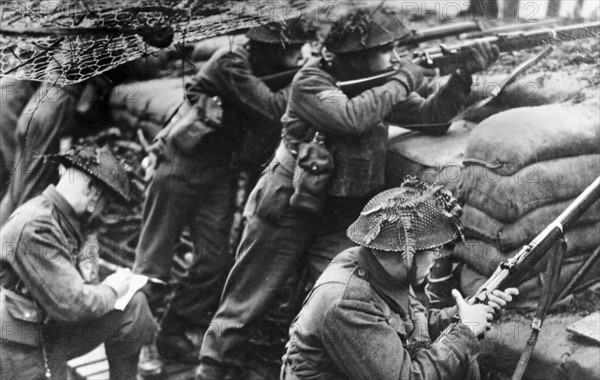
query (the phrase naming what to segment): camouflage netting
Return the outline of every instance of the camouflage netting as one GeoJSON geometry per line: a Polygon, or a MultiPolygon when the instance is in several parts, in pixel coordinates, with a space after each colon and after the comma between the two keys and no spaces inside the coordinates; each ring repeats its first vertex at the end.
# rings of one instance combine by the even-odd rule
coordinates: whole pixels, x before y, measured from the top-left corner
{"type": "Polygon", "coordinates": [[[0,0],[0,76],[10,76],[20,79],[55,82],[61,85],[76,83],[147,54],[153,53],[161,48],[242,30],[272,21],[278,21],[300,16],[310,5],[308,0],[247,1],[233,0],[67,0],[40,0],[28,1],[0,0]]]}

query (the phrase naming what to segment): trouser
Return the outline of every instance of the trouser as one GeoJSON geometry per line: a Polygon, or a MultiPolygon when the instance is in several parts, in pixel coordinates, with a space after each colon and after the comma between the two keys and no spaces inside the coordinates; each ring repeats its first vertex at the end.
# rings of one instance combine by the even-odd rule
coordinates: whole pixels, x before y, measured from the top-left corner
{"type": "Polygon", "coordinates": [[[257,321],[265,312],[286,279],[298,265],[307,265],[311,280],[315,280],[338,253],[354,245],[346,236],[346,229],[357,217],[368,198],[352,199],[328,198],[324,215],[319,217],[300,213],[289,209],[289,198],[292,193],[293,162],[282,163],[276,159],[267,168],[249,198],[245,213],[247,221],[234,265],[227,279],[219,307],[211,324],[205,335],[200,355],[202,360],[211,359],[226,365],[241,366],[248,354],[247,335],[249,326],[257,321]]]}
{"type": "Polygon", "coordinates": [[[12,175],[8,188],[0,204],[0,226],[4,224],[15,209],[30,199],[42,193],[49,184],[55,183],[58,179],[58,164],[46,160],[46,155],[59,153],[61,137],[76,129],[75,109],[80,95],[84,87],[83,83],[64,87],[47,85],[42,85],[31,99],[19,117],[16,131],[17,135],[17,144],[12,175]]]}
{"type": "Polygon", "coordinates": [[[226,154],[218,155],[205,152],[189,155],[183,154],[173,142],[167,141],[164,157],[157,170],[148,190],[143,213],[143,225],[137,249],[137,260],[133,271],[165,280],[169,279],[175,244],[179,239],[185,226],[189,226],[196,254],[195,261],[181,281],[170,304],[171,312],[193,322],[204,319],[207,324],[218,304],[219,298],[228,272],[233,262],[228,246],[232,215],[232,171],[230,167],[230,157],[226,154]]]}
{"type": "MultiPolygon", "coordinates": [[[[145,297],[142,293],[137,293],[123,311],[114,310],[91,322],[71,325],[52,325],[43,327],[44,344],[47,354],[49,367],[52,375],[52,379],[67,379],[66,362],[71,359],[83,355],[104,343],[107,357],[109,362],[123,358],[131,357],[138,354],[142,346],[151,342],[157,327],[148,307],[145,297]]],[[[30,380],[45,379],[45,368],[42,348],[12,342],[0,341],[0,380],[18,380],[25,379],[30,380]]]]}

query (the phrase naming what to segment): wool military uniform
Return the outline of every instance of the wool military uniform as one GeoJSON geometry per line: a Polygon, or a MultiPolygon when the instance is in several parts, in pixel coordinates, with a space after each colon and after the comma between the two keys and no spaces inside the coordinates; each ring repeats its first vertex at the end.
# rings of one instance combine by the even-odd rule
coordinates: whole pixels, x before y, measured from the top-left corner
{"type": "Polygon", "coordinates": [[[0,339],[0,360],[2,364],[2,379],[36,379],[44,377],[44,351],[53,378],[66,378],[65,363],[68,359],[82,355],[104,342],[109,363],[137,354],[142,346],[150,342],[157,327],[143,295],[138,293],[123,311],[114,310],[117,293],[106,284],[95,284],[93,275],[89,269],[95,256],[91,254],[95,247],[85,247],[80,223],[71,205],[50,185],[42,194],[25,203],[14,212],[3,227],[1,232],[2,254],[0,258],[0,280],[2,301],[0,305],[2,332],[0,339]]]}
{"type": "Polygon", "coordinates": [[[273,92],[258,78],[261,68],[252,67],[246,47],[238,46],[232,49],[224,48],[216,52],[187,86],[186,97],[192,105],[203,95],[218,96],[223,104],[223,119],[221,127],[212,133],[191,152],[184,152],[172,138],[166,138],[162,160],[149,187],[143,215],[143,225],[137,249],[137,261],[133,271],[167,280],[170,273],[174,245],[178,240],[185,226],[189,226],[197,257],[186,275],[182,279],[169,307],[169,322],[177,321],[179,325],[188,324],[207,325],[218,303],[222,287],[233,261],[229,247],[229,236],[233,213],[232,179],[235,172],[232,167],[232,153],[240,149],[245,131],[253,129],[266,133],[274,128],[277,134],[281,127],[279,120],[284,111],[289,88],[273,92]]]}
{"type": "MultiPolygon", "coordinates": [[[[458,112],[470,90],[471,78],[454,74],[446,85],[427,100],[410,91],[411,78],[399,75],[383,85],[366,91],[350,99],[336,85],[336,81],[348,79],[343,71],[325,66],[321,60],[313,59],[306,64],[294,78],[287,108],[282,120],[284,126],[283,141],[249,198],[244,214],[247,221],[235,263],[226,282],[220,306],[212,322],[214,328],[207,330],[201,351],[201,360],[207,359],[228,365],[241,366],[246,355],[247,327],[264,313],[274,295],[294,269],[304,260],[314,281],[337,253],[354,245],[346,236],[346,230],[372,195],[385,186],[384,173],[388,125],[383,121],[421,123],[447,121],[458,112]],[[298,145],[313,138],[315,131],[324,132],[335,166],[328,188],[323,215],[312,215],[291,209],[289,205],[292,193],[298,145]]],[[[422,130],[438,134],[446,132],[447,126],[422,130]]]]}
{"type": "Polygon", "coordinates": [[[282,380],[365,380],[370,379],[393,380],[414,378],[431,379],[479,379],[479,372],[476,359],[480,351],[479,341],[467,326],[458,323],[440,342],[432,343],[451,322],[457,311],[456,307],[428,311],[418,302],[409,286],[388,274],[367,247],[353,247],[339,254],[321,276],[305,301],[302,310],[292,324],[286,353],[283,358],[282,380]]]}

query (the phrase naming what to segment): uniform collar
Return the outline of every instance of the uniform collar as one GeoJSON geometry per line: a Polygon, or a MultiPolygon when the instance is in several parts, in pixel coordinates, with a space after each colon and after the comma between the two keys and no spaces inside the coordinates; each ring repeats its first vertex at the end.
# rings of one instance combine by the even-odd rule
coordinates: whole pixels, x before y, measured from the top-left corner
{"type": "Polygon", "coordinates": [[[43,191],[43,196],[50,200],[53,204],[55,208],[65,220],[69,226],[81,240],[82,235],[81,230],[81,224],[77,215],[74,209],[60,193],[56,189],[54,185],[50,185],[43,191]]]}
{"type": "Polygon", "coordinates": [[[370,249],[361,246],[357,256],[357,260],[360,266],[365,268],[368,273],[368,281],[382,297],[393,304],[393,309],[399,307],[402,312],[408,314],[409,310],[409,297],[410,287],[407,283],[400,281],[389,274],[381,265],[372,253],[370,249]]]}

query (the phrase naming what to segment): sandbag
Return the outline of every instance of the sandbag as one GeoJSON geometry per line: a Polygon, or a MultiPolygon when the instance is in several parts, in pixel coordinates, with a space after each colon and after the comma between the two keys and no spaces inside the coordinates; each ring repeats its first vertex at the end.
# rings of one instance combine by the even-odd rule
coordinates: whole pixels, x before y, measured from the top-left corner
{"type": "MultiPolygon", "coordinates": [[[[536,273],[517,286],[520,293],[513,301],[507,305],[507,309],[532,309],[536,308],[540,298],[544,282],[546,281],[546,274],[536,273]]],[[[461,268],[459,276],[460,291],[463,295],[468,296],[473,295],[483,283],[487,280],[488,276],[484,276],[476,270],[466,264],[461,268]]],[[[563,289],[570,281],[579,269],[591,252],[585,255],[571,259],[564,260],[561,269],[561,276],[558,282],[557,289],[563,289]]],[[[582,284],[600,277],[600,261],[597,261],[583,277],[579,283],[582,284]]]]}
{"type": "Polygon", "coordinates": [[[473,206],[502,222],[513,222],[534,209],[553,203],[573,198],[577,196],[600,175],[600,155],[594,154],[538,162],[522,169],[510,176],[502,176],[493,171],[480,166],[473,166],[465,167],[459,186],[458,196],[462,202],[473,206]]]}
{"type": "MultiPolygon", "coordinates": [[[[470,205],[465,205],[463,208],[462,222],[465,229],[464,234],[466,238],[472,238],[484,241],[493,245],[502,251],[508,251],[528,243],[563,212],[570,204],[575,199],[571,199],[566,201],[555,203],[538,208],[526,214],[513,223],[507,224],[499,221],[470,205]]],[[[573,226],[579,226],[593,224],[600,220],[600,202],[595,202],[576,222],[573,226]]]]}
{"type": "MultiPolygon", "coordinates": [[[[492,244],[476,239],[468,239],[456,245],[451,256],[467,263],[482,274],[487,276],[491,275],[496,268],[500,263],[513,257],[520,251],[521,247],[508,251],[502,251],[492,244]]],[[[600,223],[590,225],[577,227],[565,233],[568,244],[565,257],[575,257],[592,251],[600,245],[600,223]]],[[[544,262],[540,263],[543,267],[544,262]]]]}
{"type": "Polygon", "coordinates": [[[136,129],[140,128],[151,138],[162,128],[168,119],[183,100],[184,92],[182,78],[172,78],[122,84],[117,86],[111,91],[109,99],[111,118],[118,127],[129,129],[136,129]]]}
{"type": "MultiPolygon", "coordinates": [[[[531,107],[565,102],[581,92],[583,88],[590,86],[589,80],[579,73],[568,75],[563,72],[538,72],[521,78],[509,86],[493,101],[482,107],[466,114],[465,119],[477,123],[493,115],[512,108],[531,107]]],[[[500,84],[507,75],[502,76],[482,77],[475,77],[471,97],[478,98],[484,98],[490,95],[492,91],[498,90],[500,84]]]]}
{"type": "Polygon", "coordinates": [[[600,153],[600,111],[596,105],[578,105],[574,106],[556,105],[548,106],[519,108],[500,113],[485,120],[472,132],[467,142],[464,159],[464,165],[480,164],[503,176],[512,175],[523,168],[536,162],[580,155],[600,153]]]}
{"type": "Polygon", "coordinates": [[[457,187],[462,176],[463,165],[462,160],[468,134],[474,128],[475,124],[463,121],[457,121],[451,125],[447,133],[441,136],[431,136],[416,132],[395,131],[400,128],[390,128],[391,137],[388,143],[386,163],[386,186],[395,187],[400,185],[407,175],[416,175],[419,179],[431,183],[437,182],[453,192],[457,187]]]}

